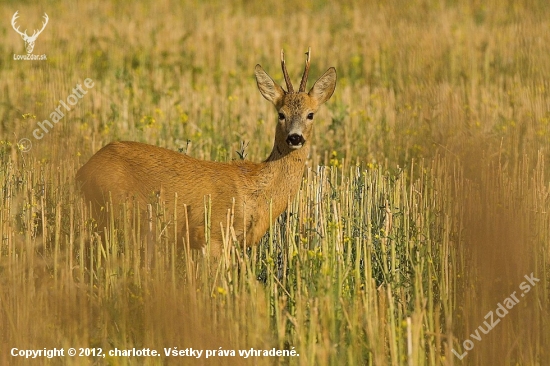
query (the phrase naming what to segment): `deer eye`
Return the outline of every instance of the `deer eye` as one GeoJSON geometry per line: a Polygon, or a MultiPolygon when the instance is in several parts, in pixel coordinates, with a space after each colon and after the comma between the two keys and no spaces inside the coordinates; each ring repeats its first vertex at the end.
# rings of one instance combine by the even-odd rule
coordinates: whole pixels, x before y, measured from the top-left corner
{"type": "Polygon", "coordinates": [[[314,113],[310,113],[307,115],[307,119],[312,120],[314,116],[314,113]]]}
{"type": "Polygon", "coordinates": [[[285,119],[285,115],[282,113],[280,113],[278,114],[279,120],[284,120],[285,119]]]}

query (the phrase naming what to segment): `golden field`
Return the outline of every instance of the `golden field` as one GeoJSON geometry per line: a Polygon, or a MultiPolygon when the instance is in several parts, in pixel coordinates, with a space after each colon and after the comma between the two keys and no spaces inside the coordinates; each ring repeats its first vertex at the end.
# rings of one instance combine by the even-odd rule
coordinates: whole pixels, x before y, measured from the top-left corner
{"type": "MultiPolygon", "coordinates": [[[[550,365],[550,149],[550,8],[545,1],[329,1],[140,2],[6,2],[0,9],[0,182],[0,364],[95,365],[234,365],[550,365]],[[296,85],[308,46],[313,50],[309,86],[331,65],[338,70],[336,92],[316,116],[313,146],[298,195],[256,248],[244,250],[228,239],[228,253],[217,261],[176,245],[164,232],[158,232],[152,267],[143,261],[146,249],[126,216],[120,225],[108,228],[110,240],[101,242],[74,181],[75,173],[99,148],[114,140],[142,141],[208,160],[265,160],[272,146],[277,113],[257,90],[253,69],[257,63],[282,84],[279,54],[284,47],[288,70],[296,85]],[[20,29],[38,29],[46,12],[50,21],[37,39],[33,54],[47,54],[47,61],[14,60],[14,55],[26,54],[23,41],[9,23],[17,10],[20,29]],[[107,354],[28,359],[12,356],[13,349],[34,350],[72,347],[107,354]],[[94,83],[47,133],[39,126],[88,78],[94,83]],[[239,350],[293,350],[299,357],[239,356],[239,350]],[[109,350],[156,349],[161,356],[109,356],[109,350]],[[165,355],[168,348],[204,350],[201,358],[165,355]]],[[[160,202],[155,211],[159,229],[179,218],[160,202]]]]}

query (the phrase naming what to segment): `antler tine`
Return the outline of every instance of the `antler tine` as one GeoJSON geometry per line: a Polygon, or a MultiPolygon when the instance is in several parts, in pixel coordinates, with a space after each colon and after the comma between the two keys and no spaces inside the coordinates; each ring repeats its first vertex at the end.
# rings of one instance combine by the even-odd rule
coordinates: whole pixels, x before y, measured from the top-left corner
{"type": "MultiPolygon", "coordinates": [[[[41,30],[39,31],[35,30],[35,34],[37,32],[39,33],[35,35],[38,36],[45,28],[48,23],[49,19],[48,15],[45,13],[43,14],[46,14],[42,17],[45,19],[45,22],[43,22],[43,25],[41,30]]],[[[34,34],[33,35],[34,37],[34,34]]]]}
{"type": "Polygon", "coordinates": [[[19,34],[23,36],[24,35],[26,35],[26,29],[24,33],[20,31],[19,30],[19,26],[16,27],[16,20],[19,18],[18,11],[16,11],[12,18],[12,19],[11,23],[14,30],[19,34]]]}
{"type": "Polygon", "coordinates": [[[18,11],[16,11],[13,16],[12,19],[11,23],[15,30],[16,20],[19,18],[18,11]]]}
{"type": "Polygon", "coordinates": [[[294,90],[287,71],[285,62],[284,57],[284,51],[282,48],[281,53],[281,64],[284,77],[285,81],[288,91],[288,93],[294,93],[294,90]]]}
{"type": "Polygon", "coordinates": [[[299,92],[305,92],[308,76],[310,66],[311,48],[312,47],[308,47],[308,51],[306,53],[307,57],[306,59],[305,68],[300,85],[299,92]]]}

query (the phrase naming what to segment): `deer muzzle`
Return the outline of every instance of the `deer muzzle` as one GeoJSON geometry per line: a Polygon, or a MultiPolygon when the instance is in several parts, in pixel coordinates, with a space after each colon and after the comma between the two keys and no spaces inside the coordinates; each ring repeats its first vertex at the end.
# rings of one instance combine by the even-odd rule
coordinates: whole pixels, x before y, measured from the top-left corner
{"type": "Polygon", "coordinates": [[[289,134],[286,140],[287,143],[290,148],[295,149],[302,147],[305,142],[303,135],[295,133],[291,133],[293,134],[289,134]]]}

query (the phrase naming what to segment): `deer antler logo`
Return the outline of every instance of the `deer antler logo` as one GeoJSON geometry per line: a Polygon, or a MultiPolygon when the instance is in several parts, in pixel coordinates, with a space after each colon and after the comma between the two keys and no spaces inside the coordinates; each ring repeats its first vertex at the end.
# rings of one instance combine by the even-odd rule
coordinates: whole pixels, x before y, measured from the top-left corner
{"type": "Polygon", "coordinates": [[[38,31],[39,30],[34,30],[32,36],[28,36],[26,32],[27,30],[23,32],[19,31],[19,26],[16,27],[16,20],[18,17],[18,10],[13,16],[11,23],[14,30],[21,36],[25,43],[25,47],[28,54],[32,53],[34,48],[35,42],[37,38],[45,28],[47,24],[49,19],[47,13],[42,17],[46,20],[43,23],[42,29],[38,31]]]}

